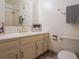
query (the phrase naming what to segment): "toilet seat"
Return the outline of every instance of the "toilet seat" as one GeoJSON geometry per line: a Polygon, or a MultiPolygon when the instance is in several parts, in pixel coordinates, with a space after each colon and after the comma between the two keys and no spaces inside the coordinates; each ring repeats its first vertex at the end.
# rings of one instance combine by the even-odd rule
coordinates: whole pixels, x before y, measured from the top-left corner
{"type": "Polygon", "coordinates": [[[58,59],[78,59],[78,58],[75,53],[69,51],[63,50],[64,51],[60,51],[58,54],[58,59]]]}

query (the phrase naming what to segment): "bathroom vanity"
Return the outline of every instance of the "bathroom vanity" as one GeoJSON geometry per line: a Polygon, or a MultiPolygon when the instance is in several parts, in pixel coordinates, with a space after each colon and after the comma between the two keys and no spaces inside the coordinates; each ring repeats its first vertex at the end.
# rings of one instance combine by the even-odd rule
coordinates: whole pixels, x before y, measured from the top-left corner
{"type": "Polygon", "coordinates": [[[19,33],[9,34],[5,34],[0,36],[0,59],[34,59],[42,54],[48,50],[49,35],[47,32],[39,32],[37,33],[19,33]]]}

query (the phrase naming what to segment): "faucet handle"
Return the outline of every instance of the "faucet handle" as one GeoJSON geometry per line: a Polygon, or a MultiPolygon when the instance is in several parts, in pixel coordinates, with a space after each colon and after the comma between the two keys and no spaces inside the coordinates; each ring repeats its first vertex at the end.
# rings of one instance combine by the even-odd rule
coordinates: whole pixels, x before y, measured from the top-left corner
{"type": "Polygon", "coordinates": [[[21,27],[18,27],[17,30],[20,34],[22,31],[21,27]]]}
{"type": "Polygon", "coordinates": [[[26,30],[26,26],[23,25],[22,28],[22,32],[28,32],[26,30]]]}
{"type": "Polygon", "coordinates": [[[23,25],[23,26],[18,27],[17,30],[19,33],[23,32],[27,32],[26,28],[27,27],[23,25]]]}

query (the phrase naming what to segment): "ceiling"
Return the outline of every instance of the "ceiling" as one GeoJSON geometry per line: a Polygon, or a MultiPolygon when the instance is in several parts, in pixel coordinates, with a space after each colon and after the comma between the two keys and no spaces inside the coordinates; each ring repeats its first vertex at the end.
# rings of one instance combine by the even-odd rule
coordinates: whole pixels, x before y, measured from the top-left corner
{"type": "Polygon", "coordinates": [[[17,3],[17,0],[5,0],[5,2],[13,5],[17,3]]]}

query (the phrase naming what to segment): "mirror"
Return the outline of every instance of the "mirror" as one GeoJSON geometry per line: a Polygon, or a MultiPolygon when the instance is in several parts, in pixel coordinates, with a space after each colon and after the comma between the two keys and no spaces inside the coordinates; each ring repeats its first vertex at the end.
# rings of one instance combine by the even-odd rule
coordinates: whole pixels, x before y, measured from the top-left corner
{"type": "Polygon", "coordinates": [[[19,14],[19,5],[18,7],[19,3],[19,0],[5,0],[5,25],[8,26],[17,26],[22,25],[22,24],[24,20],[24,18],[20,15],[19,14]]]}

